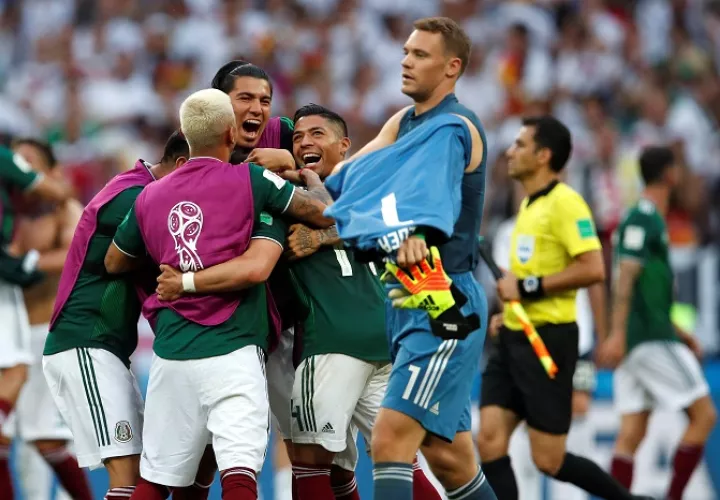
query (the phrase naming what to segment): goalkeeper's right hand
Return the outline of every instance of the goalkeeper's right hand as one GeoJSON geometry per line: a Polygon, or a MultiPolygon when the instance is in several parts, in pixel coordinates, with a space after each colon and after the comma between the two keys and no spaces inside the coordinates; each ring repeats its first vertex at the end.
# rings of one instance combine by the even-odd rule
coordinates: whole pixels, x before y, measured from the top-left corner
{"type": "MultiPolygon", "coordinates": [[[[388,295],[392,302],[393,307],[405,309],[418,309],[426,311],[433,319],[437,319],[443,313],[455,305],[455,300],[451,291],[452,281],[444,271],[438,247],[431,247],[429,257],[418,264],[413,266],[406,272],[390,261],[385,264],[388,274],[396,279],[403,287],[391,289],[388,295]]],[[[386,275],[385,282],[390,277],[386,275]]]]}

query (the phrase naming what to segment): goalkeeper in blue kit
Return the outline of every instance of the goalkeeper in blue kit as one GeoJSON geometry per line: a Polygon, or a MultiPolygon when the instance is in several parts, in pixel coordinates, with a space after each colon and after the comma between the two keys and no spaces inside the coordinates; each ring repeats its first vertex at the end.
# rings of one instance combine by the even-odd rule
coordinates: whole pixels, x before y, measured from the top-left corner
{"type": "MultiPolygon", "coordinates": [[[[332,193],[333,185],[342,192],[326,213],[336,218],[339,235],[348,243],[340,217],[343,201],[363,198],[372,212],[372,201],[360,190],[346,194],[366,179],[382,179],[382,217],[379,226],[391,231],[378,239],[378,246],[386,253],[394,254],[397,265],[388,264],[390,302],[386,302],[386,323],[393,364],[387,391],[374,427],[371,446],[374,465],[374,499],[410,500],[412,496],[412,462],[419,448],[450,499],[497,500],[477,461],[471,431],[471,388],[484,344],[488,308],[485,294],[472,275],[480,257],[475,243],[480,227],[483,204],[486,159],[484,131],[476,115],[458,102],[454,94],[455,84],[468,63],[470,39],[454,21],[445,17],[418,20],[406,44],[403,65],[403,92],[416,103],[400,111],[385,124],[379,135],[332,175],[325,184],[332,193]],[[444,240],[431,227],[412,220],[432,219],[436,201],[444,207],[452,206],[453,214],[444,240]],[[433,158],[416,156],[426,149],[433,158]],[[447,151],[448,157],[438,157],[438,150],[447,151]],[[384,173],[373,170],[382,157],[380,168],[384,173]],[[417,199],[418,193],[429,198],[417,199]]],[[[354,211],[347,210],[349,228],[363,216],[356,202],[354,211]]]]}

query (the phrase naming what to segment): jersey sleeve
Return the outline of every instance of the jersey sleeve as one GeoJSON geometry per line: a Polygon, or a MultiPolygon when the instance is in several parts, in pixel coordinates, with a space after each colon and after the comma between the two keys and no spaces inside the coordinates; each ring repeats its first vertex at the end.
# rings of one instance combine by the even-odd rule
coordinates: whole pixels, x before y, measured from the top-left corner
{"type": "Polygon", "coordinates": [[[627,258],[644,261],[648,254],[649,244],[655,233],[651,219],[649,216],[639,213],[635,213],[630,215],[624,223],[619,227],[617,237],[617,254],[619,258],[627,258]]]}
{"type": "Polygon", "coordinates": [[[98,215],[98,224],[108,227],[113,227],[117,228],[124,220],[143,188],[140,186],[136,186],[124,190],[117,195],[101,209],[98,215]]]}
{"type": "Polygon", "coordinates": [[[591,212],[587,204],[580,195],[571,191],[569,194],[560,198],[553,208],[552,215],[553,219],[552,226],[556,236],[571,257],[575,257],[583,253],[602,249],[601,244],[597,235],[591,212]]]}
{"type": "Polygon", "coordinates": [[[118,228],[114,238],[113,242],[118,249],[125,254],[131,257],[136,258],[145,254],[145,244],[137,221],[134,204],[118,228]]]}
{"type": "Polygon", "coordinates": [[[254,226],[253,230],[252,239],[266,239],[274,242],[284,249],[287,233],[287,226],[283,220],[273,216],[267,212],[261,212],[259,217],[254,226]]]}
{"type": "Polygon", "coordinates": [[[280,145],[281,149],[285,149],[292,153],[293,151],[293,142],[294,124],[292,119],[284,116],[280,118],[281,123],[280,136],[280,145]]]}
{"type": "Polygon", "coordinates": [[[17,187],[23,190],[30,190],[41,180],[42,175],[32,170],[30,166],[24,158],[18,154],[15,154],[10,150],[6,148],[0,148],[0,178],[11,186],[17,187]]]}
{"type": "Polygon", "coordinates": [[[264,211],[276,215],[281,215],[287,210],[295,190],[294,186],[274,173],[259,166],[251,163],[249,164],[251,185],[254,201],[255,213],[260,213],[264,211]]]}

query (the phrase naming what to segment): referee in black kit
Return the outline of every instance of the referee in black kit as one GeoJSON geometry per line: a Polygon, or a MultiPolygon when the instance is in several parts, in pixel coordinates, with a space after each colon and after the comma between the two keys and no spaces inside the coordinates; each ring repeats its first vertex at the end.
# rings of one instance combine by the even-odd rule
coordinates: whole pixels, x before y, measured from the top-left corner
{"type": "Polygon", "coordinates": [[[478,443],[483,469],[499,500],[518,500],[518,491],[508,452],[511,435],[522,420],[527,422],[533,461],[540,471],[558,480],[571,483],[595,496],[610,500],[648,499],[634,496],[592,461],[566,452],[566,440],[572,417],[573,376],[578,356],[578,328],[576,322],[576,290],[604,281],[604,267],[601,244],[596,234],[590,209],[580,195],[558,179],[572,149],[570,132],[561,122],[550,116],[526,119],[507,155],[510,176],[521,184],[528,195],[521,204],[512,238],[510,270],[497,284],[498,295],[504,302],[519,300],[559,369],[553,380],[545,371],[526,336],[518,319],[508,306],[504,311],[500,330],[482,380],[480,431],[478,443]]]}

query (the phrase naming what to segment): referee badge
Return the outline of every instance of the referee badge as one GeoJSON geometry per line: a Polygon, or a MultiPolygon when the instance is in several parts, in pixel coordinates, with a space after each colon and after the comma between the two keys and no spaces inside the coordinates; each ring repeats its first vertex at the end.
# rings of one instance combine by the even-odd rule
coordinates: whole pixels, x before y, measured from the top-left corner
{"type": "Polygon", "coordinates": [[[516,254],[519,261],[523,264],[527,263],[531,258],[534,252],[535,238],[531,235],[518,235],[516,239],[516,254]]]}
{"type": "Polygon", "coordinates": [[[120,443],[126,443],[130,441],[133,436],[132,429],[128,421],[123,420],[118,422],[115,427],[115,440],[120,443]]]}

